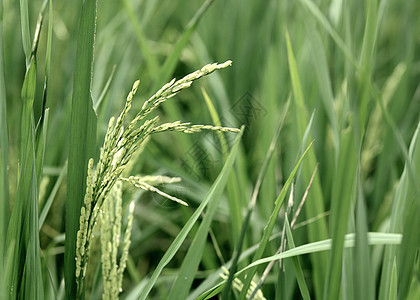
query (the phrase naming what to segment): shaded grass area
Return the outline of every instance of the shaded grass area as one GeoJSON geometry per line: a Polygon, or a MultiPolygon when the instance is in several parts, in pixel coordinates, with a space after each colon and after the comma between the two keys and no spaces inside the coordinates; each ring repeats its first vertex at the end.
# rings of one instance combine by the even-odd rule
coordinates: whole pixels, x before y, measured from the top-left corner
{"type": "MultiPolygon", "coordinates": [[[[140,77],[141,82],[130,113],[132,117],[141,109],[143,102],[173,77],[180,78],[208,63],[233,60],[232,67],[201,80],[160,107],[155,113],[163,122],[180,121],[245,128],[241,141],[233,148],[237,159],[229,158],[236,135],[210,132],[187,135],[176,133],[155,135],[129,167],[131,174],[180,176],[182,182],[164,185],[164,191],[187,202],[190,207],[182,207],[158,195],[123,185],[123,212],[134,199],[136,204],[127,268],[124,274],[122,299],[168,299],[206,297],[217,294],[223,299],[248,299],[252,293],[246,293],[249,286],[259,286],[266,299],[314,298],[319,299],[353,298],[358,299],[392,298],[413,299],[420,298],[418,221],[420,217],[420,156],[419,152],[420,4],[416,0],[402,1],[273,1],[241,0],[229,1],[98,1],[95,22],[96,0],[77,1],[70,6],[63,1],[0,1],[0,202],[1,266],[7,271],[0,275],[1,288],[21,295],[49,299],[64,298],[64,281],[75,284],[71,250],[74,246],[85,183],[87,160],[92,156],[97,160],[110,117],[119,115],[133,82],[140,77]],[[73,141],[85,134],[89,118],[70,119],[78,111],[98,120],[81,146],[73,141]],[[221,176],[226,186],[205,209],[202,203],[220,183],[221,176]],[[78,37],[80,23],[91,29],[84,50],[78,37]],[[221,265],[237,275],[223,281],[221,265]],[[310,249],[286,259],[288,252],[305,246],[310,249]],[[315,243],[330,240],[324,249],[315,243]],[[280,261],[267,270],[270,260],[280,261]],[[282,204],[275,201],[280,196],[284,198],[282,204]],[[93,48],[94,25],[96,34],[93,48]]],[[[93,300],[103,292],[98,266],[87,287],[93,300]]]]}

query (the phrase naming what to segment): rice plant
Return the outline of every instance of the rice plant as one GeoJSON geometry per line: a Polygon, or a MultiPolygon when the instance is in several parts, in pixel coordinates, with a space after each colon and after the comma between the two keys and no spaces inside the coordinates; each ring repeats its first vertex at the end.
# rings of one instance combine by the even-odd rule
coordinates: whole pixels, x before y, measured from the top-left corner
{"type": "Polygon", "coordinates": [[[0,5],[0,263],[0,299],[384,299],[420,299],[419,261],[420,229],[419,64],[420,5],[417,0],[362,1],[318,0],[281,1],[273,0],[191,1],[89,0],[68,2],[48,0],[21,1],[1,0],[0,5]]]}

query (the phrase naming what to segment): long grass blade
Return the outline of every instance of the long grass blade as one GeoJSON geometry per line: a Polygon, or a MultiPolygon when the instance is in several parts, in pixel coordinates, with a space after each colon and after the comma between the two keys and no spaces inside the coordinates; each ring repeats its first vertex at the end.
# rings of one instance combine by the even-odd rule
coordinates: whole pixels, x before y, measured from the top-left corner
{"type": "Polygon", "coordinates": [[[203,201],[182,229],[162,258],[141,294],[139,298],[142,299],[146,299],[151,290],[163,269],[169,262],[178,250],[203,211],[210,201],[214,200],[220,196],[224,188],[233,165],[233,163],[238,153],[239,143],[243,133],[243,127],[241,131],[237,136],[231,151],[222,170],[203,201]]]}
{"type": "MultiPolygon", "coordinates": [[[[6,249],[6,235],[10,216],[9,195],[8,165],[9,155],[8,150],[9,146],[8,139],[7,113],[6,96],[5,85],[3,57],[3,1],[0,1],[0,268],[3,268],[4,257],[6,249]]],[[[4,283],[6,280],[3,276],[5,272],[0,272],[0,281],[4,283]]]]}
{"type": "MultiPolygon", "coordinates": [[[[409,153],[410,161],[407,161],[403,172],[401,176],[399,184],[395,194],[393,204],[388,231],[391,232],[403,232],[404,224],[404,219],[408,216],[409,210],[416,207],[416,200],[418,203],[418,187],[412,184],[409,168],[410,163],[411,164],[416,173],[417,181],[420,176],[418,173],[420,169],[420,132],[420,123],[419,123],[410,145],[409,153]]],[[[382,269],[382,274],[379,292],[379,297],[384,299],[389,298],[389,289],[392,272],[392,265],[398,254],[398,248],[394,246],[390,246],[385,249],[384,262],[382,269]]],[[[405,255],[409,254],[412,250],[412,246],[407,246],[400,250],[406,252],[405,255]]],[[[397,265],[399,273],[400,269],[397,265]]]]}
{"type": "MultiPolygon", "coordinates": [[[[291,79],[293,92],[293,97],[295,105],[296,125],[298,135],[300,140],[304,141],[307,131],[309,123],[306,111],[305,101],[297,65],[290,38],[287,31],[286,36],[289,70],[291,79]]],[[[305,214],[307,219],[313,218],[325,212],[324,207],[325,203],[320,181],[319,175],[316,173],[311,189],[311,201],[308,201],[305,206],[305,214]]],[[[321,298],[326,272],[327,258],[326,254],[322,253],[311,257],[311,261],[313,265],[313,275],[314,287],[316,298],[321,298]]],[[[321,240],[328,237],[326,221],[322,219],[308,226],[308,238],[310,242],[321,240]]],[[[307,163],[302,168],[303,182],[309,182],[312,175],[312,170],[314,170],[317,164],[317,159],[314,150],[308,153],[307,163]]]]}
{"type": "Polygon", "coordinates": [[[36,126],[37,140],[38,141],[41,130],[40,129],[43,125],[45,116],[46,108],[47,94],[49,82],[51,59],[52,46],[53,22],[53,13],[52,0],[44,0],[40,13],[37,26],[37,30],[41,30],[43,18],[44,11],[48,3],[48,9],[49,7],[48,14],[48,23],[47,42],[45,58],[44,78],[44,82],[42,100],[41,116],[36,126]]]}
{"type": "Polygon", "coordinates": [[[288,109],[288,105],[281,117],[275,133],[272,139],[268,149],[266,153],[266,156],[261,167],[254,189],[253,193],[249,202],[247,213],[242,224],[241,232],[234,252],[232,260],[232,264],[229,271],[229,275],[225,289],[222,296],[222,299],[226,299],[229,297],[232,286],[233,276],[237,269],[237,265],[241,254],[245,236],[246,233],[249,228],[249,223],[253,212],[255,208],[262,183],[265,176],[278,140],[288,109]]]}
{"type": "Polygon", "coordinates": [[[343,254],[344,238],[347,231],[348,221],[350,214],[350,208],[355,196],[357,162],[355,140],[354,132],[351,123],[348,128],[342,134],[340,144],[340,151],[338,157],[337,173],[335,177],[333,188],[331,204],[331,218],[330,225],[333,242],[330,257],[327,277],[325,283],[324,297],[327,299],[337,299],[339,294],[342,269],[341,265],[343,254]]]}
{"type": "Polygon", "coordinates": [[[357,104],[357,110],[358,126],[356,127],[359,140],[363,138],[369,111],[369,104],[371,99],[370,94],[370,83],[372,79],[372,75],[374,58],[374,54],[376,42],[377,26],[377,1],[371,0],[373,1],[366,2],[366,12],[365,29],[359,63],[360,69],[358,80],[358,88],[359,92],[357,104]]]}
{"type": "MultiPolygon", "coordinates": [[[[222,126],[222,124],[220,118],[214,105],[208,94],[204,88],[201,89],[204,98],[211,117],[213,122],[215,126],[222,126]]],[[[227,142],[222,132],[216,132],[217,135],[221,144],[222,152],[225,159],[228,155],[228,151],[227,142]]]]}
{"type": "Polygon", "coordinates": [[[13,265],[12,265],[15,246],[15,244],[13,240],[10,244],[7,244],[7,248],[5,252],[6,254],[4,258],[4,262],[2,275],[5,280],[0,282],[0,296],[4,299],[11,299],[10,296],[7,286],[10,283],[7,279],[11,277],[13,272],[13,265]]]}
{"type": "MultiPolygon", "coordinates": [[[[242,214],[241,193],[238,182],[240,177],[238,176],[240,171],[235,167],[233,171],[229,177],[227,186],[228,204],[231,217],[232,231],[233,240],[236,241],[240,234],[240,228],[242,221],[242,214]]],[[[202,92],[211,116],[213,123],[217,126],[221,126],[222,124],[215,108],[210,98],[203,88],[202,92]]],[[[222,152],[224,159],[226,159],[228,152],[227,141],[222,132],[217,132],[222,152]]]]}
{"type": "Polygon", "coordinates": [[[155,80],[157,80],[159,75],[158,62],[156,58],[153,54],[148,44],[148,42],[143,29],[130,2],[130,1],[126,0],[122,0],[126,12],[132,24],[133,24],[137,39],[141,52],[144,57],[148,70],[151,76],[155,80]]]}
{"type": "Polygon", "coordinates": [[[39,186],[42,177],[43,171],[44,162],[45,154],[45,150],[47,138],[48,121],[49,115],[49,109],[46,109],[45,113],[43,113],[42,129],[42,133],[40,133],[40,137],[38,141],[37,140],[36,151],[36,162],[35,160],[36,166],[37,182],[37,186],[39,186]]]}
{"type": "Polygon", "coordinates": [[[42,227],[49,212],[54,199],[63,180],[67,173],[67,161],[66,164],[63,166],[59,176],[54,185],[52,190],[49,195],[48,198],[42,208],[40,213],[39,220],[39,229],[40,231],[42,227]]]}
{"type": "Polygon", "coordinates": [[[183,33],[175,45],[175,46],[170,55],[166,58],[165,62],[160,71],[158,79],[153,90],[157,90],[163,83],[168,81],[175,68],[182,51],[186,46],[192,34],[193,34],[199,23],[199,22],[207,10],[214,1],[215,0],[206,0],[192,18],[187,25],[183,33]]]}
{"type": "Polygon", "coordinates": [[[94,104],[94,111],[97,112],[99,108],[99,107],[105,98],[106,95],[108,91],[113,78],[115,73],[116,65],[114,65],[110,75],[109,76],[107,81],[99,97],[94,104]]]}
{"type": "Polygon", "coordinates": [[[394,300],[398,299],[398,273],[397,268],[396,259],[394,259],[391,276],[389,291],[389,300],[394,300]]]}
{"type": "MultiPolygon", "coordinates": [[[[307,254],[331,250],[332,248],[332,239],[327,239],[325,240],[319,241],[295,247],[295,248],[287,250],[281,253],[257,260],[237,272],[234,276],[237,276],[260,265],[265,264],[270,262],[307,254]]],[[[368,232],[368,243],[370,246],[377,245],[400,245],[402,241],[402,234],[375,232],[368,232]]],[[[221,292],[227,280],[223,280],[211,289],[203,293],[203,294],[196,298],[196,300],[210,299],[214,296],[221,292]]],[[[351,248],[355,246],[355,234],[345,234],[344,247],[347,248],[351,248]]]]}
{"type": "MultiPolygon", "coordinates": [[[[204,246],[210,229],[211,222],[219,205],[221,198],[219,197],[209,203],[202,222],[188,251],[186,256],[183,261],[175,282],[170,292],[170,299],[184,299],[186,298],[191,287],[192,282],[197,271],[204,250],[204,246]]],[[[213,120],[215,126],[221,126],[220,119],[209,97],[206,92],[202,90],[205,99],[213,120]]],[[[224,157],[227,158],[228,154],[227,144],[226,140],[221,132],[217,132],[222,148],[223,154],[227,156],[224,157]]],[[[233,178],[230,175],[228,182],[233,178]]]]}
{"type": "Polygon", "coordinates": [[[28,66],[30,62],[31,52],[31,42],[29,18],[28,0],[20,0],[20,17],[21,25],[22,39],[22,43],[26,59],[26,62],[28,66]]]}
{"type": "Polygon", "coordinates": [[[34,174],[34,152],[33,121],[32,111],[35,94],[36,82],[36,62],[33,58],[25,76],[21,94],[23,103],[21,129],[20,161],[21,161],[18,178],[17,194],[8,229],[7,238],[7,245],[14,243],[14,253],[5,255],[12,255],[12,271],[7,281],[7,292],[11,294],[8,296],[14,299],[21,293],[24,286],[22,279],[23,272],[28,249],[30,226],[25,220],[29,220],[30,215],[33,208],[31,202],[36,201],[32,183],[36,178],[32,177],[34,174]]]}
{"type": "MultiPolygon", "coordinates": [[[[276,260],[288,258],[293,257],[300,255],[323,251],[329,250],[333,250],[333,243],[332,239],[328,239],[322,241],[311,243],[296,247],[279,254],[257,260],[252,263],[246,267],[237,272],[236,275],[238,275],[247,270],[254,268],[259,265],[264,264],[276,260]]],[[[402,234],[382,233],[372,232],[374,233],[368,233],[368,245],[397,245],[401,244],[402,240],[402,234]]],[[[355,234],[346,234],[344,240],[344,248],[351,248],[355,246],[356,238],[355,234]]]]}
{"type": "Polygon", "coordinates": [[[320,36],[313,22],[309,22],[309,20],[306,20],[305,27],[308,33],[308,37],[312,46],[312,51],[310,51],[312,59],[313,68],[316,73],[316,77],[324,106],[327,115],[333,132],[335,150],[339,148],[339,128],[334,105],[334,98],[332,89],[331,80],[329,73],[327,61],[327,56],[324,50],[324,45],[322,44],[320,36]]]}
{"type": "Polygon", "coordinates": [[[367,213],[365,205],[365,200],[362,194],[362,182],[359,174],[357,186],[356,213],[355,230],[356,228],[356,242],[354,250],[354,260],[353,271],[354,291],[353,291],[355,299],[375,299],[374,292],[374,285],[370,257],[370,252],[368,246],[368,242],[367,235],[368,231],[367,218],[367,213]]]}
{"type": "Polygon", "coordinates": [[[210,228],[211,223],[214,217],[222,197],[213,197],[212,201],[209,202],[203,219],[185,257],[178,273],[177,278],[169,294],[169,300],[184,299],[186,298],[191,287],[194,278],[197,272],[200,261],[204,252],[204,248],[210,228]]]}
{"type": "Polygon", "coordinates": [[[327,19],[320,10],[313,2],[312,0],[300,0],[299,2],[308,9],[308,10],[313,16],[331,36],[345,56],[353,66],[357,67],[358,64],[352,53],[350,49],[343,40],[340,36],[334,29],[327,19]]]}
{"type": "MultiPolygon", "coordinates": [[[[220,275],[223,271],[222,268],[229,269],[232,263],[231,259],[218,269],[211,275],[207,277],[205,281],[201,283],[199,287],[190,294],[187,299],[191,300],[195,299],[213,287],[217,285],[216,282],[221,278],[220,275]]],[[[239,263],[245,260],[257,251],[259,244],[256,244],[243,251],[239,259],[239,263]]],[[[281,233],[277,233],[270,236],[270,241],[276,240],[281,237],[281,233]]],[[[223,283],[223,288],[225,285],[223,283]]],[[[219,292],[222,290],[220,288],[219,292]]]]}
{"type": "MultiPolygon", "coordinates": [[[[24,51],[26,56],[27,68],[21,93],[23,105],[21,122],[19,156],[20,164],[15,204],[10,221],[7,237],[7,245],[13,244],[14,250],[12,254],[8,253],[12,258],[12,268],[7,279],[6,288],[9,297],[13,298],[18,297],[24,299],[28,298],[43,299],[43,287],[40,254],[40,245],[38,227],[38,175],[41,171],[43,160],[44,146],[40,146],[37,160],[36,132],[33,111],[36,87],[36,75],[37,66],[36,57],[44,12],[47,1],[44,1],[39,14],[33,42],[30,49],[28,5],[27,1],[20,1],[21,12],[22,34],[24,51]]],[[[45,132],[41,143],[45,143],[45,132]]]]}
{"type": "MultiPolygon", "coordinates": [[[[258,249],[253,258],[254,262],[261,258],[267,246],[270,236],[272,233],[276,221],[281,208],[285,197],[294,177],[296,174],[303,160],[306,155],[310,150],[313,143],[312,141],[302,155],[287,179],[280,193],[275,201],[275,207],[264,229],[263,236],[259,245],[258,249]]],[[[251,268],[247,271],[242,291],[240,295],[241,298],[244,299],[253,277],[256,272],[256,267],[251,268]]]]}
{"type": "MultiPolygon", "coordinates": [[[[406,214],[407,216],[404,221],[403,238],[399,255],[400,266],[399,269],[399,295],[400,299],[411,299],[410,288],[413,280],[413,274],[419,271],[418,260],[418,254],[420,247],[420,236],[418,230],[420,227],[420,206],[419,193],[415,197],[415,202],[407,208],[406,214]]],[[[392,274],[391,276],[391,284],[392,282],[392,274]]]]}
{"type": "Polygon", "coordinates": [[[96,143],[96,116],[93,109],[93,104],[91,96],[92,68],[96,24],[97,0],[86,0],[82,8],[78,39],[74,78],[74,84],[71,115],[68,166],[66,211],[66,241],[65,246],[64,269],[66,293],[66,297],[68,300],[76,297],[75,265],[76,237],[79,226],[79,218],[85,190],[88,160],[94,156],[96,143]]]}
{"type": "Polygon", "coordinates": [[[33,127],[32,142],[32,159],[31,178],[29,210],[24,223],[27,226],[24,230],[28,240],[24,273],[24,283],[20,297],[24,299],[32,298],[40,300],[44,298],[41,264],[39,233],[38,229],[39,225],[38,212],[38,185],[36,165],[37,163],[35,155],[35,144],[34,146],[35,133],[33,127]]]}
{"type": "MultiPolygon", "coordinates": [[[[408,296],[414,272],[413,265],[415,265],[420,247],[420,236],[418,233],[418,228],[420,228],[420,198],[419,187],[414,184],[410,190],[413,190],[408,194],[407,205],[404,209],[403,228],[403,238],[399,254],[399,260],[400,264],[399,269],[399,296],[401,299],[410,298],[408,296]]],[[[415,180],[419,183],[420,175],[420,123],[419,121],[417,129],[413,137],[411,148],[411,157],[410,157],[416,171],[415,180]]]]}
{"type": "MultiPolygon", "coordinates": [[[[302,268],[298,257],[293,257],[292,260],[295,272],[302,298],[306,300],[310,299],[310,296],[308,288],[305,281],[302,268]]],[[[295,248],[295,245],[293,237],[288,219],[286,213],[285,218],[285,222],[287,238],[289,249],[291,249],[295,248]]]]}

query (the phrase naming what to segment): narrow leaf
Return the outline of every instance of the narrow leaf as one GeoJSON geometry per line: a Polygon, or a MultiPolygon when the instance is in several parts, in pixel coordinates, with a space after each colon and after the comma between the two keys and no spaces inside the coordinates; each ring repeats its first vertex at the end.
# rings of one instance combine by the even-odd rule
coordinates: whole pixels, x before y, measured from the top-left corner
{"type": "MultiPolygon", "coordinates": [[[[418,187],[413,180],[419,180],[420,176],[420,122],[419,122],[411,142],[409,152],[409,160],[407,161],[394,197],[389,227],[388,232],[403,232],[404,222],[409,215],[411,210],[417,206],[418,199],[418,187]],[[415,174],[411,174],[410,169],[415,170],[415,174]]],[[[384,299],[389,298],[389,289],[391,278],[394,259],[398,254],[398,248],[394,246],[390,246],[385,249],[384,262],[379,292],[379,298],[384,299]]],[[[414,244],[409,247],[408,240],[404,243],[406,246],[400,250],[403,251],[399,255],[410,255],[416,245],[414,244]]],[[[411,229],[408,233],[410,235],[414,233],[411,229]]],[[[408,262],[404,262],[405,267],[407,267],[408,262]]],[[[415,224],[409,224],[404,226],[410,226],[415,224]]],[[[411,238],[408,234],[406,238],[411,238]]],[[[400,267],[398,271],[401,272],[400,267]]]]}
{"type": "MultiPolygon", "coordinates": [[[[310,299],[310,296],[308,288],[306,284],[300,262],[298,257],[293,257],[292,259],[295,272],[302,298],[305,299],[310,299]]],[[[287,240],[289,246],[289,250],[295,248],[295,244],[287,216],[287,213],[285,216],[285,224],[286,228],[287,240]]]]}
{"type": "Polygon", "coordinates": [[[168,81],[175,68],[182,51],[186,46],[191,36],[194,32],[204,14],[210,6],[215,0],[206,0],[195,14],[186,27],[183,33],[175,45],[175,46],[171,53],[166,59],[164,64],[160,71],[160,73],[154,89],[152,90],[157,90],[163,83],[168,81]]]}
{"type": "Polygon", "coordinates": [[[36,60],[32,59],[24,80],[21,95],[23,103],[20,139],[20,165],[18,177],[18,183],[15,202],[9,224],[6,245],[14,244],[14,250],[12,254],[8,253],[6,255],[12,257],[12,266],[11,275],[7,280],[7,292],[10,293],[10,297],[14,299],[19,295],[24,287],[22,279],[28,248],[30,227],[29,218],[33,209],[32,203],[37,201],[36,194],[33,188],[33,180],[37,179],[33,176],[35,171],[34,160],[35,155],[33,129],[33,118],[32,111],[35,93],[36,83],[36,60]]]}
{"type": "Polygon", "coordinates": [[[367,219],[367,215],[364,198],[362,194],[362,182],[359,174],[357,188],[356,211],[356,219],[355,223],[356,235],[356,244],[354,250],[353,270],[354,292],[354,297],[357,299],[375,299],[374,294],[374,284],[370,259],[370,254],[367,235],[368,231],[367,219]]]}
{"type": "Polygon", "coordinates": [[[39,229],[40,231],[42,227],[50,209],[53,201],[64,178],[67,172],[67,161],[66,164],[63,166],[59,176],[55,183],[51,192],[48,197],[48,198],[42,208],[39,218],[39,229]]]}
{"type": "Polygon", "coordinates": [[[237,269],[237,265],[241,254],[246,232],[249,230],[249,224],[251,217],[256,205],[258,196],[262,185],[263,180],[265,176],[278,140],[286,115],[288,111],[288,105],[287,105],[277,127],[276,131],[273,136],[270,144],[266,152],[266,156],[261,167],[254,189],[253,193],[249,202],[247,213],[242,224],[242,226],[239,238],[233,254],[232,264],[229,270],[229,275],[225,289],[223,293],[222,298],[227,298],[231,295],[230,291],[232,287],[232,283],[234,278],[233,276],[237,269]]]}
{"type": "Polygon", "coordinates": [[[391,300],[397,300],[398,298],[398,288],[397,290],[398,282],[398,273],[397,268],[396,259],[394,259],[391,276],[389,291],[389,295],[388,299],[391,300]]]}
{"type": "Polygon", "coordinates": [[[29,19],[28,4],[28,0],[20,0],[20,18],[21,22],[22,42],[24,51],[26,58],[27,65],[29,65],[29,63],[31,55],[31,45],[30,28],[29,19]]]}
{"type": "Polygon", "coordinates": [[[358,65],[350,49],[342,39],[340,36],[334,29],[327,19],[320,10],[313,2],[312,0],[300,0],[299,2],[308,9],[313,16],[330,35],[348,60],[355,66],[358,65]]]}
{"type": "Polygon", "coordinates": [[[231,151],[222,170],[203,201],[190,218],[173,242],[160,261],[153,274],[146,285],[139,298],[142,299],[146,299],[148,295],[158,278],[163,269],[170,261],[181,246],[183,242],[205,208],[211,200],[220,197],[222,193],[233,165],[233,163],[238,153],[239,143],[243,133],[243,127],[241,133],[237,135],[231,151]]]}
{"type": "MultiPolygon", "coordinates": [[[[304,158],[311,148],[313,142],[311,142],[299,160],[289,176],[286,181],[279,195],[275,201],[275,207],[264,229],[263,236],[259,245],[258,249],[253,258],[253,261],[259,260],[262,256],[266,248],[273,230],[279,213],[285,197],[294,177],[296,174],[304,158]]],[[[256,267],[252,267],[247,271],[242,291],[240,297],[244,298],[249,287],[253,277],[256,272],[256,267]]]]}
{"type": "MultiPolygon", "coordinates": [[[[286,32],[286,40],[288,59],[290,77],[292,82],[293,96],[295,111],[296,130],[300,140],[304,141],[307,134],[310,122],[306,112],[305,100],[296,60],[288,32],[286,32]]],[[[324,205],[325,201],[318,172],[314,178],[311,188],[311,200],[306,203],[304,210],[307,220],[318,216],[325,212],[324,205]]],[[[312,277],[314,282],[315,298],[321,298],[323,288],[326,274],[327,258],[325,253],[310,256],[313,268],[312,277]]],[[[311,242],[321,240],[327,238],[327,224],[323,218],[318,221],[308,225],[308,240],[311,242]]],[[[303,182],[309,182],[312,176],[312,172],[315,168],[318,162],[314,149],[308,153],[307,162],[302,169],[303,182]]]]}
{"type": "MultiPolygon", "coordinates": [[[[238,275],[242,273],[247,270],[254,268],[259,265],[267,263],[273,261],[287,258],[305,254],[329,250],[333,250],[332,240],[330,239],[303,245],[286,251],[282,253],[278,254],[255,261],[235,274],[238,275]]],[[[374,232],[368,234],[368,245],[397,245],[401,244],[402,239],[402,235],[400,234],[374,232]]],[[[344,240],[344,248],[351,248],[355,246],[356,239],[354,234],[346,234],[344,240]]]]}
{"type": "Polygon", "coordinates": [[[181,299],[185,299],[187,296],[198,269],[199,264],[202,258],[207,237],[209,233],[210,226],[222,197],[218,196],[213,198],[208,204],[208,207],[204,215],[204,217],[184,259],[180,269],[178,273],[177,278],[170,292],[170,296],[168,299],[172,300],[181,299]]]}
{"type": "Polygon", "coordinates": [[[96,22],[97,0],[86,0],[83,5],[81,15],[77,46],[71,116],[70,127],[70,131],[67,186],[66,215],[66,237],[64,262],[66,295],[67,299],[75,298],[76,291],[75,268],[76,237],[79,226],[79,217],[85,190],[88,160],[94,156],[96,133],[96,116],[93,109],[91,94],[92,69],[96,22]]]}
{"type": "Polygon", "coordinates": [[[133,24],[139,46],[139,47],[144,58],[149,72],[154,80],[157,80],[159,75],[158,62],[156,58],[153,54],[151,49],[148,44],[147,38],[142,27],[140,22],[129,0],[122,0],[126,12],[132,24],[133,24]]]}
{"type": "MultiPolygon", "coordinates": [[[[301,255],[331,250],[332,246],[332,239],[327,239],[325,240],[319,241],[296,247],[275,255],[257,260],[247,266],[236,273],[235,277],[250,269],[254,268],[259,265],[265,264],[274,261],[301,255]]],[[[368,235],[368,245],[397,245],[401,244],[402,238],[401,234],[374,232],[370,232],[368,235]]],[[[212,299],[211,297],[217,295],[223,288],[227,280],[224,280],[195,299],[197,300],[212,299]]],[[[345,237],[344,248],[350,248],[355,246],[355,234],[347,234],[345,237]]]]}
{"type": "Polygon", "coordinates": [[[338,157],[338,161],[337,172],[334,179],[331,203],[331,216],[330,227],[333,243],[329,261],[327,277],[325,283],[324,295],[325,299],[337,299],[339,294],[341,284],[342,264],[344,241],[345,234],[347,233],[348,222],[350,214],[350,206],[355,197],[356,176],[357,166],[358,165],[356,156],[357,152],[355,144],[355,137],[351,122],[348,128],[341,133],[340,150],[338,157]]]}
{"type": "MultiPolygon", "coordinates": [[[[3,5],[3,1],[0,1],[0,268],[3,269],[3,262],[6,249],[6,234],[10,216],[9,197],[8,163],[8,149],[9,145],[8,141],[8,137],[6,97],[4,73],[3,58],[3,5]]],[[[7,280],[3,276],[4,272],[0,272],[0,282],[4,282],[7,280]]]]}

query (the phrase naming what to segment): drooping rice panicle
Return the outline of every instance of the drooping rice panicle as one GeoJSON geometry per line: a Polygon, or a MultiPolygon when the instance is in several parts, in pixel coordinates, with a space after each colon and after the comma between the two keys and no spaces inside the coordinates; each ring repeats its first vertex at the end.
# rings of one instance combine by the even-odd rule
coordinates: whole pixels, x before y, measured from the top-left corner
{"type": "Polygon", "coordinates": [[[126,99],[125,106],[116,120],[114,116],[110,119],[97,166],[93,170],[93,159],[89,159],[87,185],[84,205],[81,207],[80,226],[77,236],[76,265],[76,274],[79,291],[83,284],[88,262],[90,240],[99,217],[101,216],[102,228],[101,238],[104,281],[104,299],[117,299],[121,288],[122,274],[127,259],[129,243],[129,231],[132,225],[132,212],[134,204],[130,205],[130,210],[127,229],[124,239],[124,247],[119,269],[117,267],[117,251],[119,243],[119,237],[121,226],[121,208],[119,202],[121,190],[121,180],[126,181],[141,189],[153,192],[183,205],[188,206],[187,202],[168,194],[155,187],[156,184],[179,182],[180,178],[172,178],[164,176],[150,176],[140,177],[130,176],[126,179],[122,175],[134,153],[143,147],[152,134],[167,131],[177,131],[187,133],[194,133],[206,130],[225,132],[240,132],[236,128],[208,125],[193,125],[189,122],[183,123],[179,121],[157,125],[159,116],[148,119],[141,124],[138,123],[164,102],[173,97],[182,90],[191,86],[194,81],[217,70],[231,65],[231,60],[221,64],[209,64],[177,81],[174,78],[144,103],[140,111],[126,128],[124,123],[131,106],[135,94],[139,86],[139,79],[134,84],[126,99]],[[110,201],[115,198],[116,204],[110,201]]]}

